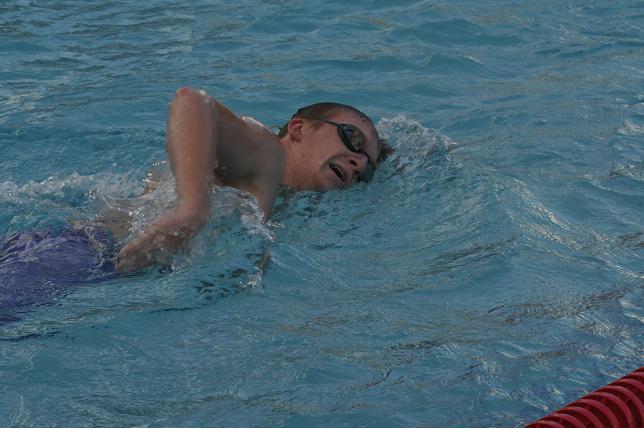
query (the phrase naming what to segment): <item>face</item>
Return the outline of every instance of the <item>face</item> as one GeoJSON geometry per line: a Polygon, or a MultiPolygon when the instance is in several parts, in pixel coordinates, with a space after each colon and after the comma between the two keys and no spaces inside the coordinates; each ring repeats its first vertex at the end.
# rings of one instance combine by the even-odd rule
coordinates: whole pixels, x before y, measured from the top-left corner
{"type": "MultiPolygon", "coordinates": [[[[303,119],[302,130],[302,139],[300,147],[307,152],[304,161],[300,163],[300,172],[308,182],[306,187],[310,190],[325,191],[350,187],[365,176],[365,171],[370,168],[375,169],[375,162],[378,156],[378,142],[376,132],[368,122],[350,111],[340,111],[322,120],[303,119]],[[360,151],[351,150],[352,144],[345,144],[341,136],[341,131],[345,133],[345,138],[350,139],[351,135],[351,128],[338,131],[339,124],[349,125],[363,134],[363,146],[360,151]]],[[[359,140],[354,137],[354,142],[359,140]]]]}

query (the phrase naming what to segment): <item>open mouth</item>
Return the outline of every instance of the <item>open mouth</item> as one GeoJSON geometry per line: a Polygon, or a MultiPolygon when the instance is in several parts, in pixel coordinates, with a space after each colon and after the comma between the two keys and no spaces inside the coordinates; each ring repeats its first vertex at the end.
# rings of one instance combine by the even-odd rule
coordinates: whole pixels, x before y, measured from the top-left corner
{"type": "Polygon", "coordinates": [[[344,182],[345,178],[344,179],[344,174],[341,168],[336,165],[332,163],[329,165],[332,170],[340,179],[340,180],[344,182]]]}

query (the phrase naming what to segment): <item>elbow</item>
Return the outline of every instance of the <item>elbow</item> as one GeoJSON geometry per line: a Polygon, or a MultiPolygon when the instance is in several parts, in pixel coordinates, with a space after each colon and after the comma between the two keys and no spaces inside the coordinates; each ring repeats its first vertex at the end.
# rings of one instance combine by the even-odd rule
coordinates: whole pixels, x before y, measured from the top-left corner
{"type": "Polygon", "coordinates": [[[193,112],[198,111],[206,113],[214,120],[218,115],[219,103],[212,97],[207,94],[205,90],[197,89],[185,86],[184,86],[177,89],[171,102],[169,105],[169,110],[171,114],[175,111],[184,111],[189,110],[193,112]]]}
{"type": "Polygon", "coordinates": [[[202,146],[206,148],[204,153],[208,156],[210,146],[214,146],[219,122],[219,111],[218,104],[203,91],[187,87],[181,87],[176,92],[172,101],[169,106],[166,134],[166,149],[169,153],[174,152],[180,148],[202,146]]]}
{"type": "Polygon", "coordinates": [[[206,92],[206,91],[185,86],[183,86],[176,90],[174,97],[170,105],[171,107],[175,104],[194,103],[206,103],[208,104],[211,99],[206,92]]]}

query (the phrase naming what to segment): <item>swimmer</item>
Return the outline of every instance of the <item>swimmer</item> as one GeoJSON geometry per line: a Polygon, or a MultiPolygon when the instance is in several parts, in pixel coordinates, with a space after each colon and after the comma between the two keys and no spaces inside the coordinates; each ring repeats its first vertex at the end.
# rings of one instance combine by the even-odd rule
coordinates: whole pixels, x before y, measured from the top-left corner
{"type": "Polygon", "coordinates": [[[348,188],[358,182],[371,180],[379,163],[391,150],[379,136],[374,124],[365,114],[350,106],[333,103],[319,103],[299,109],[276,135],[253,118],[238,116],[222,104],[202,91],[181,87],[176,93],[169,107],[166,148],[171,168],[175,177],[178,205],[164,213],[137,236],[125,245],[118,254],[116,269],[121,272],[129,272],[167,261],[168,256],[187,248],[190,241],[206,224],[211,210],[210,189],[212,185],[231,186],[254,195],[264,213],[264,220],[270,218],[273,204],[280,187],[284,185],[294,191],[325,191],[348,188]]]}

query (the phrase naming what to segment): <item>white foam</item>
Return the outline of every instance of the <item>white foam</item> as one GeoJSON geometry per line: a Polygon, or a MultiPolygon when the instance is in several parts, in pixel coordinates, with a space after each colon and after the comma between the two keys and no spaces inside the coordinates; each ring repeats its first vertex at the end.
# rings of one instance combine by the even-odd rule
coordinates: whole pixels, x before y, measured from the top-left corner
{"type": "Polygon", "coordinates": [[[27,203],[33,203],[33,199],[44,197],[64,197],[68,191],[77,191],[86,192],[91,196],[101,193],[108,194],[126,194],[132,191],[138,183],[128,174],[99,173],[90,175],[82,175],[75,172],[65,177],[55,177],[51,176],[41,181],[30,181],[22,185],[18,185],[10,181],[0,183],[0,202],[20,204],[27,203]]]}

